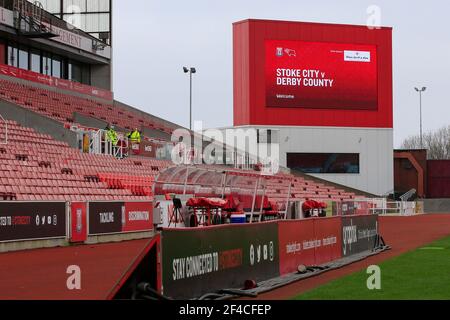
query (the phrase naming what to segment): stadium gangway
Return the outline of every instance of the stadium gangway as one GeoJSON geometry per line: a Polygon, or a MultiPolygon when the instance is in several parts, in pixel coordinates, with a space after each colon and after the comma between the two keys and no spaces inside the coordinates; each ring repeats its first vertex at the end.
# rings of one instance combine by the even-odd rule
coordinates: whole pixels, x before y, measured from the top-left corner
{"type": "Polygon", "coordinates": [[[255,172],[243,171],[238,171],[234,169],[225,168],[210,168],[203,166],[180,165],[167,168],[161,172],[157,176],[153,185],[153,194],[156,196],[164,196],[167,194],[173,193],[185,196],[192,193],[201,193],[192,191],[199,191],[203,189],[210,190],[210,196],[219,197],[223,199],[234,192],[240,194],[252,194],[252,202],[251,211],[246,214],[250,215],[250,223],[254,223],[254,216],[258,217],[258,222],[261,222],[264,210],[263,205],[267,190],[267,180],[272,179],[282,180],[289,184],[286,196],[286,207],[283,213],[283,218],[287,219],[291,195],[293,176],[270,176],[255,172]],[[261,196],[260,212],[255,212],[258,195],[261,196]]]}
{"type": "Polygon", "coordinates": [[[0,121],[3,125],[4,123],[4,133],[3,131],[5,137],[4,139],[0,139],[0,145],[7,145],[8,143],[8,124],[5,118],[0,114],[0,121]]]}

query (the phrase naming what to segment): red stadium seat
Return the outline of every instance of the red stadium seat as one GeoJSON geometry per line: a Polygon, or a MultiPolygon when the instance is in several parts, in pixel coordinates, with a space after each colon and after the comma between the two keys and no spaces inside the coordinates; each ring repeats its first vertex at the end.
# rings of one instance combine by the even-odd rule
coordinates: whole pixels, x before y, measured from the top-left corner
{"type": "MultiPolygon", "coordinates": [[[[0,200],[43,201],[41,200],[52,201],[59,200],[63,201],[84,200],[144,200],[148,201],[152,199],[153,170],[155,166],[160,170],[169,166],[171,162],[152,159],[140,159],[140,165],[136,166],[133,159],[118,160],[111,156],[102,156],[87,154],[80,154],[78,150],[71,148],[65,143],[54,140],[50,136],[40,134],[31,129],[23,127],[13,121],[8,121],[8,144],[1,146],[0,155],[0,200]],[[30,137],[36,139],[36,143],[29,143],[30,137]]],[[[4,124],[0,124],[1,130],[4,124]]]]}

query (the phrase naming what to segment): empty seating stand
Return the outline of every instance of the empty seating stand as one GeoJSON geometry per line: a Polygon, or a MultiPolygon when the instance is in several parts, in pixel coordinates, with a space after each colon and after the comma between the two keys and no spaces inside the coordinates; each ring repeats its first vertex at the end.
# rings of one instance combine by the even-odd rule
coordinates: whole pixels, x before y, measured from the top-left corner
{"type": "MultiPolygon", "coordinates": [[[[320,182],[316,182],[312,179],[308,179],[308,177],[298,177],[293,175],[280,173],[278,175],[281,179],[267,179],[266,182],[267,186],[266,190],[266,194],[270,201],[280,204],[285,204],[288,199],[289,189],[291,193],[289,199],[291,201],[304,201],[308,200],[327,201],[350,201],[355,200],[359,197],[354,193],[343,190],[327,184],[327,181],[320,182]],[[286,179],[281,178],[287,178],[292,180],[290,189],[286,179]]],[[[208,168],[215,168],[219,170],[223,170],[224,166],[208,166],[208,168]]],[[[232,171],[241,171],[245,174],[247,171],[235,169],[232,171]]],[[[202,194],[202,196],[208,196],[208,192],[202,194]]],[[[210,196],[215,196],[211,192],[210,196]]]]}
{"type": "MultiPolygon", "coordinates": [[[[317,183],[311,180],[305,178],[293,177],[291,188],[291,195],[290,200],[293,201],[319,200],[324,201],[328,200],[333,201],[350,201],[357,196],[353,193],[347,192],[341,189],[326,185],[325,183],[317,183]]],[[[270,200],[278,202],[286,202],[287,198],[286,197],[289,191],[289,185],[286,186],[286,182],[282,180],[270,179],[268,182],[267,194],[270,200]]]]}
{"type": "MultiPolygon", "coordinates": [[[[8,135],[6,135],[4,123],[0,123],[0,200],[62,200],[66,201],[83,200],[147,200],[152,197],[152,185],[154,177],[162,169],[170,165],[170,162],[150,159],[129,159],[118,160],[112,157],[87,154],[83,154],[64,143],[54,140],[51,136],[40,134],[29,128],[23,127],[12,121],[8,121],[8,135]]],[[[129,111],[88,99],[76,97],[0,79],[0,98],[41,114],[65,123],[73,122],[73,111],[99,118],[124,128],[131,128],[143,126],[152,127],[171,132],[171,129],[159,127],[150,119],[145,119],[129,111]]],[[[305,178],[293,177],[291,189],[291,201],[316,200],[325,200],[342,201],[355,199],[356,194],[305,178]]],[[[283,180],[270,179],[268,183],[267,194],[272,201],[284,202],[289,188],[283,180]]]]}
{"type": "Polygon", "coordinates": [[[127,130],[131,130],[135,128],[140,128],[143,126],[155,129],[171,134],[174,129],[168,127],[161,123],[157,122],[150,116],[146,117],[142,115],[107,103],[103,103],[87,98],[83,98],[40,88],[17,83],[17,82],[0,79],[0,98],[25,108],[29,110],[40,114],[66,124],[74,124],[73,116],[75,112],[87,116],[102,120],[127,130]]]}
{"type": "Polygon", "coordinates": [[[23,127],[13,121],[7,121],[8,140],[5,145],[5,123],[0,123],[0,201],[108,201],[116,200],[125,201],[140,200],[152,200],[151,190],[154,177],[159,171],[169,166],[170,162],[151,159],[142,159],[138,161],[131,159],[119,160],[113,157],[87,154],[83,154],[64,143],[57,141],[46,135],[40,134],[31,129],[23,127]],[[120,180],[120,188],[116,188],[104,177],[109,177],[120,180]]]}

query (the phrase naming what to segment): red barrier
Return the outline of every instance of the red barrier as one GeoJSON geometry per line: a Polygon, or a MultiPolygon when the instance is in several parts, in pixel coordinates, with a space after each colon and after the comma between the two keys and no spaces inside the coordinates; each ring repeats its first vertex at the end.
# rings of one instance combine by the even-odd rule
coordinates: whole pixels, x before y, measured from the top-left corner
{"type": "Polygon", "coordinates": [[[341,222],[340,218],[335,217],[333,218],[323,218],[314,220],[314,231],[316,239],[321,241],[321,247],[316,247],[315,254],[315,264],[319,265],[342,258],[341,247],[342,239],[341,222]]]}
{"type": "Polygon", "coordinates": [[[143,202],[141,203],[125,203],[125,218],[124,216],[122,231],[124,232],[128,232],[149,231],[153,229],[153,206],[152,202],[143,202]]]}
{"type": "Polygon", "coordinates": [[[71,203],[70,209],[71,215],[70,221],[71,225],[70,234],[70,242],[72,243],[85,242],[87,239],[87,204],[83,202],[78,203],[71,203]]]}
{"type": "Polygon", "coordinates": [[[280,263],[280,274],[285,274],[295,272],[300,264],[311,265],[315,264],[315,252],[314,248],[307,248],[306,242],[315,240],[314,231],[314,219],[307,219],[309,220],[297,221],[280,221],[278,226],[279,230],[279,241],[280,263]]]}
{"type": "Polygon", "coordinates": [[[65,238],[67,237],[67,228],[66,203],[62,202],[15,202],[0,201],[0,242],[7,242],[65,238]]]}
{"type": "Polygon", "coordinates": [[[339,217],[311,219],[296,221],[279,221],[279,228],[280,271],[280,275],[296,272],[299,265],[305,265],[307,266],[323,264],[341,258],[341,221],[339,217]]]}

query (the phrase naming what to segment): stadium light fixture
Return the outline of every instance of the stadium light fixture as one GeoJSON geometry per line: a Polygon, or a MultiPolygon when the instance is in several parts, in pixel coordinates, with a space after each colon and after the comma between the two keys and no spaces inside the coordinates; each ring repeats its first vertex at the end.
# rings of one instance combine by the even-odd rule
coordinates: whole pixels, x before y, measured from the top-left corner
{"type": "Polygon", "coordinates": [[[422,116],[422,93],[426,91],[427,87],[422,87],[422,89],[420,89],[417,87],[415,87],[415,90],[419,93],[420,103],[420,140],[421,148],[424,149],[423,138],[423,133],[422,116]]]}
{"type": "Polygon", "coordinates": [[[197,73],[197,71],[195,67],[191,67],[189,68],[187,67],[183,67],[183,70],[185,74],[189,73],[190,79],[190,129],[192,132],[192,75],[197,73]]]}

